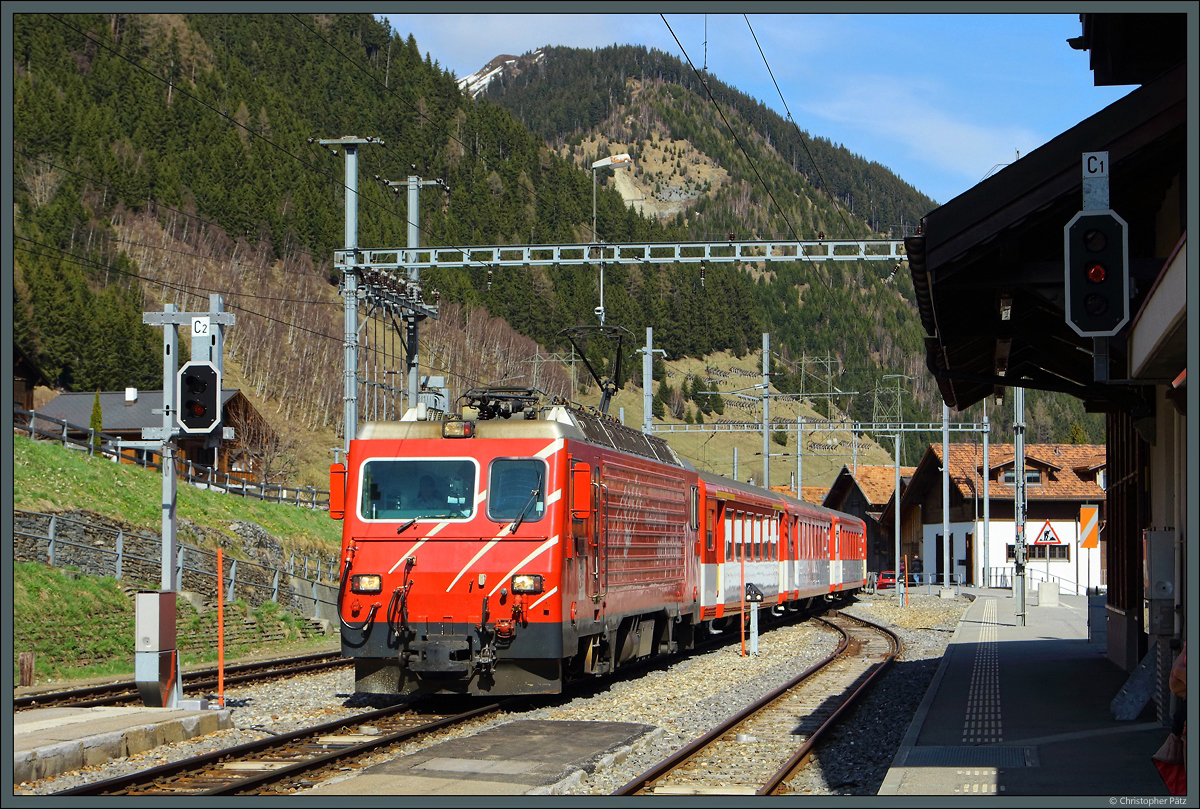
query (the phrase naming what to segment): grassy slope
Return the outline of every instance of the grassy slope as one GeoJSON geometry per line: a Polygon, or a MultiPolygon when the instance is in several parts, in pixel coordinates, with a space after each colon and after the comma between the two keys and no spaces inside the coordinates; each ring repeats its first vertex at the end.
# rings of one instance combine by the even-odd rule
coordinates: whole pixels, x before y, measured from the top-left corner
{"type": "MultiPolygon", "coordinates": [[[[114,580],[79,577],[24,562],[13,567],[13,622],[38,621],[49,627],[89,626],[89,631],[67,641],[71,633],[59,632],[57,642],[49,636],[34,648],[14,648],[14,655],[22,651],[35,651],[38,680],[132,673],[133,605],[114,580]],[[74,660],[106,656],[111,659],[79,668],[74,660]]],[[[14,508],[46,512],[83,509],[119,520],[129,527],[160,530],[161,474],[140,467],[115,464],[47,441],[33,441],[14,435],[14,508]]],[[[256,522],[279,540],[287,551],[337,554],[342,523],[328,519],[326,513],[210,492],[181,484],[176,495],[182,541],[202,545],[206,543],[188,530],[186,523],[227,534],[232,521],[256,522]]],[[[757,433],[667,433],[668,442],[698,467],[726,475],[731,473],[733,447],[738,447],[740,479],[761,476],[761,435],[757,433]]],[[[804,484],[829,486],[842,466],[851,463],[851,457],[804,451],[804,484]]],[[[702,360],[686,360],[668,363],[676,373],[668,382],[677,389],[686,373],[704,373],[705,363],[724,369],[738,367],[754,373],[759,369],[757,355],[739,360],[725,354],[702,360]]],[[[641,390],[627,388],[616,395],[610,411],[615,416],[623,407],[626,424],[637,427],[642,423],[641,390]]],[[[794,457],[772,459],[772,483],[787,483],[796,463],[794,457]]],[[[179,631],[213,622],[212,615],[196,616],[188,605],[180,603],[179,631]]],[[[752,376],[731,376],[718,384],[727,394],[760,381],[752,376]]],[[[858,457],[859,463],[891,463],[885,450],[874,446],[858,457]]],[[[796,415],[793,403],[781,401],[772,404],[771,415],[791,419],[796,415]]],[[[794,433],[785,448],[772,443],[770,452],[794,452],[794,433]]],[[[226,650],[229,656],[263,650],[243,648],[226,650]]],[[[731,410],[726,417],[753,419],[731,410]]],[[[313,642],[286,643],[290,650],[313,642]]],[[[818,432],[805,440],[827,437],[818,432]]],[[[270,620],[286,624],[286,616],[270,620]]],[[[805,408],[806,418],[818,415],[805,408]]]]}
{"type": "MultiPolygon", "coordinates": [[[[35,684],[105,677],[132,677],[134,670],[134,603],[112,577],[90,577],[32,562],[22,562],[13,564],[14,682],[19,682],[17,659],[21,652],[33,652],[35,684]]],[[[309,649],[325,649],[336,645],[336,636],[301,637],[301,620],[268,603],[253,610],[239,600],[224,609],[227,628],[247,617],[255,618],[249,629],[238,633],[238,641],[226,641],[225,654],[229,661],[244,655],[300,654],[309,649]],[[283,632],[287,640],[266,640],[265,632],[283,632]]],[[[216,638],[216,617],[213,611],[200,614],[182,599],[177,606],[177,632],[180,638],[198,635],[216,638]]],[[[217,652],[215,645],[200,650],[181,652],[181,665],[216,662],[217,652]]]]}
{"type": "MultiPolygon", "coordinates": [[[[37,563],[17,563],[12,566],[13,626],[41,626],[44,630],[13,646],[14,682],[17,676],[16,657],[20,652],[34,652],[37,682],[111,675],[133,675],[133,603],[113,578],[78,576],[37,563]]],[[[156,531],[160,529],[161,474],[134,466],[117,464],[51,443],[14,435],[14,509],[47,512],[82,509],[121,521],[127,526],[156,531]]],[[[338,554],[341,523],[329,519],[325,512],[214,493],[181,484],[176,495],[181,541],[201,545],[209,544],[188,530],[186,522],[229,535],[228,524],[235,521],[255,522],[278,539],[286,552],[338,554]]],[[[329,647],[335,638],[299,640],[296,619],[264,605],[253,613],[262,632],[281,625],[297,640],[248,643],[226,648],[226,656],[266,653],[298,653],[314,645],[329,647]]],[[[177,632],[213,631],[214,614],[199,615],[185,602],[179,604],[177,632]]],[[[214,648],[201,655],[183,655],[183,663],[216,660],[214,648]]],[[[244,605],[231,605],[227,620],[250,614],[244,605]]]]}
{"type": "MultiPolygon", "coordinates": [[[[118,464],[52,443],[14,435],[14,509],[43,512],[84,509],[118,520],[128,526],[157,531],[161,529],[161,494],[162,478],[159,472],[132,465],[118,464]]],[[[204,528],[229,534],[228,525],[236,520],[257,523],[290,550],[336,555],[339,547],[341,523],[328,518],[325,512],[271,503],[179,485],[177,493],[176,516],[204,528]]],[[[181,526],[181,541],[197,544],[203,543],[181,526]]]]}

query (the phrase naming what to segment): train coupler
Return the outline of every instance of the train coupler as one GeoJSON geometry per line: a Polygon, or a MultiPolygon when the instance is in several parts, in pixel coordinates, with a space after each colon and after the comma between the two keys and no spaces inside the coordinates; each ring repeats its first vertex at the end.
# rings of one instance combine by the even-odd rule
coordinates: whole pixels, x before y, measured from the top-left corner
{"type": "Polygon", "coordinates": [[[468,675],[472,668],[471,643],[466,637],[441,636],[411,643],[406,651],[401,653],[401,666],[418,675],[441,674],[456,674],[462,676],[468,675]]]}
{"type": "Polygon", "coordinates": [[[489,644],[484,644],[480,650],[475,665],[477,670],[486,674],[491,674],[495,672],[496,662],[494,651],[489,644]]]}

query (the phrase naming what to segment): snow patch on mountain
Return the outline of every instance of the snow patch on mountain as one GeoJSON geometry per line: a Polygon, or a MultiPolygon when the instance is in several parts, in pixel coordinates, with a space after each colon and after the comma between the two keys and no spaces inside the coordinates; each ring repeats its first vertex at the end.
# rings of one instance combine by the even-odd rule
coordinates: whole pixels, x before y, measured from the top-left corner
{"type": "Polygon", "coordinates": [[[485,90],[492,80],[505,71],[514,72],[520,72],[519,63],[530,64],[535,64],[541,61],[543,54],[541,50],[537,50],[519,57],[503,54],[494,58],[478,71],[458,80],[458,86],[472,98],[476,97],[485,90]]]}

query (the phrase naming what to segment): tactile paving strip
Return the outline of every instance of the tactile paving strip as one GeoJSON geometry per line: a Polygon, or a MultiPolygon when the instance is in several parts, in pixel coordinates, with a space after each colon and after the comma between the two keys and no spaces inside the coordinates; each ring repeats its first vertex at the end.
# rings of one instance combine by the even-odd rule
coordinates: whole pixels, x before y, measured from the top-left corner
{"type": "Polygon", "coordinates": [[[907,767],[980,767],[1011,768],[1040,767],[1036,747],[1024,746],[923,746],[910,748],[901,765],[907,767]]]}
{"type": "Polygon", "coordinates": [[[961,740],[965,744],[993,744],[1003,741],[1001,712],[997,620],[997,611],[995,599],[988,599],[984,607],[982,623],[972,670],[961,740]]]}

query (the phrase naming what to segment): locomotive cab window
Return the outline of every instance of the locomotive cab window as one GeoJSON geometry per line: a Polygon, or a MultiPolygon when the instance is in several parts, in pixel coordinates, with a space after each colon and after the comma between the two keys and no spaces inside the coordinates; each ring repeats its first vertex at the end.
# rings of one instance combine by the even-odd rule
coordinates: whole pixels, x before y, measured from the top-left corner
{"type": "Polygon", "coordinates": [[[489,468],[488,499],[488,519],[501,522],[514,520],[521,516],[523,522],[534,522],[542,518],[545,508],[545,490],[546,466],[540,459],[499,459],[492,462],[489,468]]]}
{"type": "Polygon", "coordinates": [[[361,475],[360,517],[365,520],[458,519],[470,517],[473,510],[476,481],[476,466],[469,459],[403,459],[381,458],[363,462],[361,475]]]}

